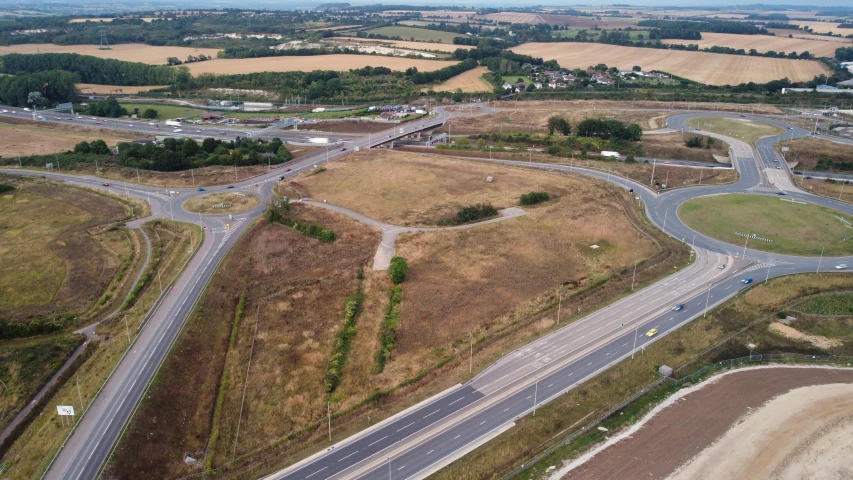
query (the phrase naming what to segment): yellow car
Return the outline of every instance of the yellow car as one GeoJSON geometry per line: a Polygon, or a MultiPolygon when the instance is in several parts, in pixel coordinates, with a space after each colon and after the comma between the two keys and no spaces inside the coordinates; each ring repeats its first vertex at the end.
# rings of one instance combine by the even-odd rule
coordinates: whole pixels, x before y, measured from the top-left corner
{"type": "Polygon", "coordinates": [[[648,337],[652,337],[657,334],[658,330],[657,328],[653,328],[644,334],[648,337]]]}

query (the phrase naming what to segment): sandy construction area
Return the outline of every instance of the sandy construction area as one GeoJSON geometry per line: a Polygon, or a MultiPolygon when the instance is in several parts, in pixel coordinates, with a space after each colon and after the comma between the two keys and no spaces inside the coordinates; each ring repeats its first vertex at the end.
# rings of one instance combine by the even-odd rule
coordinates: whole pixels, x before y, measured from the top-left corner
{"type": "Polygon", "coordinates": [[[702,40],[679,40],[673,39],[663,40],[664,43],[673,44],[696,44],[701,48],[716,46],[728,47],[736,49],[743,49],[748,52],[752,48],[761,53],[771,51],[788,53],[793,52],[801,53],[807,51],[816,56],[824,56],[833,57],[835,49],[839,47],[836,42],[828,41],[821,41],[799,38],[778,37],[763,35],[742,35],[734,34],[702,33],[702,40]]]}
{"type": "Polygon", "coordinates": [[[628,47],[591,43],[527,43],[510,49],[516,53],[556,60],[563,68],[582,68],[601,63],[624,70],[629,70],[636,65],[642,67],[644,71],[659,70],[702,83],[714,85],[734,85],[750,82],[762,83],[787,77],[793,81],[807,81],[818,75],[829,72],[819,61],[796,60],[684,51],[674,51],[663,49],[628,47]]]}
{"type": "Polygon", "coordinates": [[[110,85],[90,84],[80,83],[76,85],[78,90],[82,93],[109,94],[115,93],[130,94],[135,94],[141,92],[145,92],[155,89],[168,87],[166,85],[162,86],[120,86],[110,85]]]}
{"type": "Polygon", "coordinates": [[[551,477],[555,479],[597,479],[654,478],[690,479],[743,478],[767,479],[808,478],[850,478],[850,472],[843,474],[841,459],[850,457],[853,408],[853,370],[840,368],[772,366],[731,371],[686,390],[657,408],[624,436],[614,437],[603,446],[583,456],[551,477]],[[821,476],[821,470],[836,475],[821,476]],[[803,471],[812,473],[804,476],[796,474],[803,471]]]}
{"type": "Polygon", "coordinates": [[[439,61],[393,57],[365,55],[331,54],[333,55],[271,57],[238,59],[218,59],[186,65],[194,76],[205,73],[220,74],[244,74],[271,71],[276,72],[325,70],[346,71],[367,66],[379,67],[384,66],[396,71],[403,71],[410,67],[415,67],[421,71],[434,71],[458,63],[453,61],[439,61]]]}
{"type": "Polygon", "coordinates": [[[152,64],[166,64],[168,57],[176,57],[183,61],[190,55],[197,56],[201,54],[215,58],[219,50],[210,48],[179,47],[165,46],[152,46],[135,43],[133,44],[120,44],[112,46],[110,50],[99,50],[99,45],[66,45],[44,44],[25,44],[6,46],[0,46],[0,55],[11,53],[33,54],[40,53],[75,53],[97,57],[152,64]]]}
{"type": "Polygon", "coordinates": [[[487,67],[477,67],[473,69],[451,78],[445,82],[422,89],[422,91],[432,90],[437,92],[444,91],[456,92],[458,88],[464,93],[491,92],[494,87],[483,79],[482,75],[486,73],[488,69],[487,67]]]}
{"type": "Polygon", "coordinates": [[[473,46],[458,45],[441,43],[427,42],[421,42],[373,39],[364,39],[353,37],[336,37],[332,40],[341,40],[347,42],[353,42],[361,44],[371,44],[389,46],[403,49],[437,51],[451,53],[461,48],[466,50],[474,48],[473,46]]]}

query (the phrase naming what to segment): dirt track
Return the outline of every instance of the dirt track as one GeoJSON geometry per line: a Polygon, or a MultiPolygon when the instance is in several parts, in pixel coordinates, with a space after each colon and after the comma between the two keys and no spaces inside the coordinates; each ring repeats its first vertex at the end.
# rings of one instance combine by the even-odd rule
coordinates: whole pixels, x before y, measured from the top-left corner
{"type": "MultiPolygon", "coordinates": [[[[711,452],[710,446],[727,432],[743,417],[775,397],[801,387],[830,384],[853,384],[853,370],[784,367],[780,368],[746,370],[729,375],[677,401],[652,418],[631,437],[611,446],[563,476],[562,480],[595,479],[657,479],[669,477],[682,465],[701,454],[700,458],[711,452]]],[[[788,447],[800,447],[796,443],[788,447]]]]}

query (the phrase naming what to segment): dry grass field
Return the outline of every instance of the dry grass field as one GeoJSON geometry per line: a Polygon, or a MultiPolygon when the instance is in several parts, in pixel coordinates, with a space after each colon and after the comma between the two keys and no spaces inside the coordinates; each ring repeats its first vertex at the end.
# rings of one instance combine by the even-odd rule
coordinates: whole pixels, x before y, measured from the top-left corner
{"type": "Polygon", "coordinates": [[[681,40],[669,39],[662,42],[670,44],[697,44],[700,49],[715,46],[728,47],[736,49],[743,49],[748,52],[752,48],[761,53],[770,51],[790,53],[794,52],[801,53],[807,51],[816,56],[834,57],[835,49],[839,47],[836,42],[762,35],[746,35],[711,33],[702,33],[702,40],[681,40]]]}
{"type": "MultiPolygon", "coordinates": [[[[601,108],[591,109],[590,102],[575,106],[543,104],[538,108],[508,109],[471,118],[454,118],[436,132],[445,133],[449,130],[453,134],[504,133],[547,133],[547,119],[555,115],[565,117],[573,126],[585,119],[590,118],[616,119],[630,123],[637,123],[644,129],[653,129],[660,128],[665,120],[667,113],[663,111],[631,110],[620,110],[616,108],[601,108]]],[[[432,89],[438,90],[437,86],[432,89]]]]}
{"type": "Polygon", "coordinates": [[[493,90],[493,86],[481,77],[489,70],[484,66],[482,67],[477,67],[451,78],[445,82],[422,89],[422,91],[443,91],[456,92],[460,90],[464,93],[468,93],[489,92],[493,90]]]}
{"type": "Polygon", "coordinates": [[[819,61],[796,60],[683,51],[674,51],[662,49],[642,48],[589,43],[573,43],[569,46],[557,43],[526,43],[512,49],[516,53],[541,57],[547,60],[554,59],[564,68],[583,68],[600,63],[626,70],[630,70],[635,65],[639,65],[645,70],[659,70],[702,83],[713,85],[734,85],[750,82],[762,83],[787,77],[793,81],[807,81],[818,75],[829,72],[819,61]]]}
{"type": "MultiPolygon", "coordinates": [[[[645,156],[650,158],[684,160],[702,162],[708,162],[717,163],[713,155],[728,156],[728,144],[719,140],[715,140],[711,148],[690,148],[685,145],[685,141],[694,135],[682,133],[673,133],[669,134],[644,135],[641,140],[640,145],[646,154],[645,156]]],[[[704,143],[707,137],[701,137],[704,143]]]]}
{"type": "Polygon", "coordinates": [[[355,37],[335,37],[331,40],[341,40],[347,42],[355,42],[363,44],[377,45],[401,48],[402,49],[433,51],[451,53],[460,48],[466,50],[476,48],[472,46],[448,44],[444,43],[409,41],[374,39],[363,39],[355,37]]]}
{"type": "Polygon", "coordinates": [[[788,29],[768,29],[768,31],[773,33],[777,36],[786,37],[790,35],[795,38],[806,39],[826,42],[843,43],[853,43],[853,39],[844,37],[830,37],[822,35],[810,34],[802,30],[788,29]]]}
{"type": "Polygon", "coordinates": [[[82,93],[107,94],[119,93],[126,94],[136,94],[141,92],[145,92],[156,89],[164,88],[167,86],[116,86],[112,85],[90,84],[81,83],[76,85],[78,90],[82,93]]]}
{"type": "Polygon", "coordinates": [[[0,228],[4,238],[0,251],[0,318],[11,320],[22,320],[55,313],[70,312],[81,316],[89,311],[92,306],[106,291],[126,256],[132,252],[130,241],[122,230],[105,231],[104,226],[123,219],[130,211],[121,203],[87,191],[39,180],[26,180],[10,177],[3,181],[18,188],[0,197],[0,228]]]}
{"type": "Polygon", "coordinates": [[[478,19],[497,22],[507,22],[521,24],[541,24],[545,22],[539,14],[532,13],[512,12],[502,12],[498,13],[493,13],[477,16],[478,19]]]}
{"type": "Polygon", "coordinates": [[[434,60],[412,59],[408,58],[364,55],[331,54],[331,55],[280,57],[249,58],[245,59],[218,59],[188,64],[187,66],[193,75],[208,73],[217,74],[244,74],[271,71],[300,71],[327,70],[346,71],[367,66],[384,66],[396,71],[402,71],[414,66],[421,71],[434,71],[454,64],[459,62],[434,60]]]}
{"type": "MultiPolygon", "coordinates": [[[[80,399],[87,404],[91,401],[128,346],[124,317],[120,316],[99,324],[97,340],[90,342],[91,354],[74,373],[74,381],[66,381],[53,396],[46,400],[46,410],[31,423],[1,459],[8,466],[5,475],[10,478],[22,479],[37,477],[45,470],[72,427],[61,423],[55,414],[54,405],[79,405],[80,399]]],[[[161,275],[164,287],[177,273],[186,260],[199,246],[202,230],[198,226],[166,221],[146,222],[145,228],[153,244],[161,243],[163,255],[158,266],[154,271],[152,280],[161,275]]],[[[126,311],[131,338],[135,336],[137,328],[161,292],[154,282],[149,281],[138,297],[133,307],[126,311]]]]}
{"type": "Polygon", "coordinates": [[[828,140],[808,139],[795,139],[791,141],[786,141],[781,145],[791,148],[785,155],[787,161],[792,164],[796,162],[796,169],[801,170],[812,170],[820,159],[829,160],[836,162],[853,162],[853,149],[850,145],[837,143],[828,140]]]}
{"type": "Polygon", "coordinates": [[[142,137],[116,131],[110,131],[106,134],[94,129],[89,132],[82,128],[74,126],[56,125],[42,126],[30,121],[20,124],[5,123],[5,118],[0,124],[0,156],[7,158],[19,156],[50,154],[72,150],[75,145],[82,141],[91,141],[97,139],[103,139],[108,145],[113,146],[120,142],[142,137]],[[70,127],[74,130],[61,128],[70,127]]]}
{"type": "Polygon", "coordinates": [[[224,192],[197,196],[187,200],[183,203],[182,208],[192,213],[211,214],[228,214],[242,212],[255,207],[260,204],[260,197],[240,193],[224,192]]]}
{"type": "MultiPolygon", "coordinates": [[[[523,102],[511,101],[502,101],[492,102],[493,107],[507,108],[523,110],[552,110],[561,109],[565,110],[582,109],[627,111],[636,109],[668,111],[684,110],[688,111],[700,109],[705,110],[723,111],[744,113],[781,114],[781,110],[777,106],[766,104],[745,104],[716,102],[712,103],[675,101],[671,102],[637,100],[639,101],[622,101],[600,100],[542,101],[527,101],[523,102]]],[[[655,120],[654,123],[659,124],[655,128],[661,128],[663,124],[655,120]]]]}
{"type": "Polygon", "coordinates": [[[400,239],[400,253],[410,258],[409,277],[403,285],[402,322],[397,350],[382,374],[373,374],[373,360],[389,282],[386,272],[365,271],[362,283],[366,297],[340,388],[329,397],[322,390],[322,377],[341,316],[344,297],[357,289],[357,268],[368,265],[379,240],[378,232],[329,211],[295,205],[297,217],[332,229],[340,235],[332,244],[323,244],[264,221],[244,235],[226,259],[163,368],[160,380],[130,427],[108,475],[114,477],[172,478],[198,471],[182,462],[185,452],[219,466],[237,456],[248,455],[222,478],[261,477],[260,471],[328,445],[325,429],[302,430],[323,421],[329,399],[333,415],[351,407],[356,409],[332,420],[333,439],[364,425],[368,414],[375,422],[467,377],[468,364],[457,360],[459,342],[472,330],[479,340],[475,353],[475,369],[483,368],[509,346],[554,326],[556,288],[565,289],[564,321],[581,306],[584,310],[623,293],[632,281],[625,267],[641,257],[649,259],[637,275],[647,280],[673,270],[673,262],[683,264],[688,256],[665,237],[648,228],[628,195],[583,179],[501,166],[419,158],[409,153],[372,151],[333,163],[321,174],[298,178],[294,188],[318,198],[345,194],[353,209],[365,204],[379,218],[383,208],[391,220],[400,212],[425,210],[424,203],[440,208],[447,203],[486,200],[513,205],[521,192],[544,189],[561,195],[558,199],[530,209],[529,217],[466,231],[419,234],[400,239]],[[389,389],[449,356],[453,359],[438,370],[361,407],[356,406],[379,389],[389,389]],[[405,178],[418,178],[411,186],[423,195],[392,198],[405,178]],[[244,312],[231,342],[232,322],[241,292],[247,295],[244,312]],[[463,304],[460,312],[434,317],[436,308],[455,308],[463,304]],[[605,286],[581,293],[585,286],[606,278],[605,286]],[[222,409],[214,408],[215,399],[221,395],[222,409]],[[495,183],[484,182],[488,173],[496,177],[495,183]],[[246,385],[249,352],[253,359],[246,385]],[[426,326],[434,333],[417,335],[426,326]],[[597,250],[589,249],[591,242],[603,246],[597,250]],[[237,423],[240,427],[239,442],[235,442],[237,423]]]}
{"type": "Polygon", "coordinates": [[[103,58],[122,60],[156,65],[166,64],[169,57],[176,57],[183,60],[191,55],[196,56],[203,54],[215,58],[219,50],[210,48],[159,46],[153,46],[136,43],[130,44],[120,44],[112,46],[110,50],[99,50],[99,45],[66,45],[44,44],[23,44],[7,46],[0,46],[0,55],[11,53],[33,54],[40,53],[75,53],[103,58]]]}

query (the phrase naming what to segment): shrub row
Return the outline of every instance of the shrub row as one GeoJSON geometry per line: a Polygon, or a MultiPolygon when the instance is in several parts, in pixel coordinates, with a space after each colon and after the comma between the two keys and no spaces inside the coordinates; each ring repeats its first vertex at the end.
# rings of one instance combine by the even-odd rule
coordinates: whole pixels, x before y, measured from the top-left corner
{"type": "Polygon", "coordinates": [[[27,337],[52,333],[62,330],[65,326],[61,318],[56,320],[50,320],[40,318],[25,322],[14,322],[10,323],[4,320],[0,320],[0,339],[10,339],[27,337]]]}
{"type": "Polygon", "coordinates": [[[333,352],[324,377],[324,389],[326,393],[332,393],[340,383],[342,370],[346,362],[351,345],[352,338],[356,335],[357,331],[355,327],[357,319],[365,296],[360,285],[357,292],[346,299],[342,326],[337,335],[333,348],[333,352]]]}
{"type": "Polygon", "coordinates": [[[300,224],[298,221],[290,219],[282,219],[278,222],[288,227],[295,231],[312,238],[329,243],[336,240],[336,235],[334,231],[323,228],[315,224],[310,223],[300,224]]]}
{"type": "Polygon", "coordinates": [[[463,224],[491,217],[498,216],[498,210],[490,204],[477,204],[463,207],[458,210],[455,221],[458,224],[463,224]]]}
{"type": "Polygon", "coordinates": [[[380,373],[383,371],[387,361],[395,346],[396,340],[396,330],[399,326],[400,312],[401,314],[400,304],[402,300],[402,287],[398,285],[388,290],[389,304],[380,327],[380,335],[379,337],[380,347],[375,356],[375,364],[374,373],[380,373]]]}

